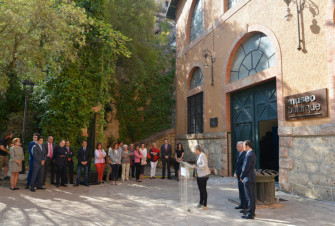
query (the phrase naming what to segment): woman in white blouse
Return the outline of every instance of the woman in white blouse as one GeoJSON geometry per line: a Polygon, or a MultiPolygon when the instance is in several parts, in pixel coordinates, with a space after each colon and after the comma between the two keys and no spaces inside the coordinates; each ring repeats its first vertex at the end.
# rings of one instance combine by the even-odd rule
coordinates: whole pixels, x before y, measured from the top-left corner
{"type": "Polygon", "coordinates": [[[141,168],[140,179],[144,180],[143,179],[145,165],[147,164],[147,155],[148,153],[144,143],[142,143],[141,146],[140,150],[143,154],[144,157],[141,160],[141,168]]]}
{"type": "Polygon", "coordinates": [[[207,208],[207,191],[206,187],[210,172],[208,167],[208,163],[206,155],[203,153],[201,148],[199,145],[195,147],[195,152],[198,156],[197,160],[196,165],[194,165],[197,171],[197,182],[200,193],[200,201],[197,207],[203,209],[201,210],[206,210],[207,208]]]}

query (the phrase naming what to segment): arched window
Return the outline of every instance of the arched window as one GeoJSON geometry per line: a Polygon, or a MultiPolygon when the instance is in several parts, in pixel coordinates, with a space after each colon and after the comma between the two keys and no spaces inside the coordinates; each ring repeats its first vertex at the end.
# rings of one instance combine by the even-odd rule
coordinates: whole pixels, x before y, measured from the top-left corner
{"type": "Polygon", "coordinates": [[[242,79],[251,75],[262,71],[275,65],[276,58],[275,57],[275,52],[273,47],[269,38],[262,33],[256,33],[244,41],[239,48],[236,53],[233,60],[231,69],[230,74],[230,82],[233,82],[242,79]]]}
{"type": "Polygon", "coordinates": [[[197,87],[202,85],[204,82],[203,76],[202,72],[200,68],[196,68],[198,69],[195,69],[192,75],[190,82],[190,89],[193,89],[197,87]]]}
{"type": "MultiPolygon", "coordinates": [[[[191,95],[187,98],[188,124],[188,133],[190,134],[203,133],[203,93],[202,89],[199,89],[196,94],[191,95]]],[[[193,70],[192,76],[190,80],[190,90],[200,86],[204,83],[204,78],[201,69],[197,67],[197,68],[193,70]]]]}
{"type": "Polygon", "coordinates": [[[192,41],[198,37],[202,32],[203,23],[202,0],[196,0],[196,1],[195,5],[193,9],[191,21],[190,26],[190,41],[192,41]]]}

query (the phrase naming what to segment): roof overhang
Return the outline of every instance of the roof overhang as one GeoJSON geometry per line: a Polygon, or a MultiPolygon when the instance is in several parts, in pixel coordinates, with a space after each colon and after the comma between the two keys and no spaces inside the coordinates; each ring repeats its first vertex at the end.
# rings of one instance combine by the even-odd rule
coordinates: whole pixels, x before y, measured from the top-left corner
{"type": "Polygon", "coordinates": [[[176,12],[179,1],[180,0],[171,0],[171,1],[166,14],[166,18],[175,20],[176,18],[176,12]]]}

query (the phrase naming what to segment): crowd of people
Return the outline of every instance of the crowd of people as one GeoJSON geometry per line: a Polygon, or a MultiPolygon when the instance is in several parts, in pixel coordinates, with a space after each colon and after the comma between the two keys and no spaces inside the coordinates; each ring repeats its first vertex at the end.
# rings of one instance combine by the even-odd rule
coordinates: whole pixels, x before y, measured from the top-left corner
{"type": "MultiPolygon", "coordinates": [[[[165,179],[166,171],[168,179],[172,179],[170,168],[171,164],[172,148],[167,139],[164,140],[164,144],[158,149],[157,144],[153,143],[151,148],[148,151],[144,144],[133,144],[127,145],[122,142],[116,142],[110,145],[107,152],[103,149],[102,143],[98,143],[94,152],[94,156],[84,140],[81,147],[77,150],[76,157],[78,161],[77,168],[77,177],[74,184],[74,151],[68,140],[62,140],[56,145],[53,141],[53,137],[50,135],[45,143],[43,137],[36,133],[33,136],[33,141],[29,143],[28,147],[29,157],[29,169],[27,180],[26,189],[30,189],[33,193],[37,189],[46,189],[44,186],[49,173],[50,183],[57,187],[62,186],[66,187],[68,182],[77,186],[81,184],[89,187],[89,182],[88,177],[92,158],[94,157],[94,165],[98,174],[96,183],[104,183],[103,178],[106,165],[107,167],[106,183],[110,181],[110,174],[112,174],[111,181],[111,185],[116,185],[119,178],[120,167],[122,169],[121,177],[122,181],[129,181],[129,177],[135,177],[137,182],[143,182],[145,166],[150,162],[150,179],[156,179],[156,169],[158,160],[161,159],[162,165],[162,174],[161,179],[165,179]],[[82,172],[84,170],[84,180],[80,181],[82,172]]],[[[256,156],[252,148],[252,142],[249,140],[237,142],[236,148],[239,154],[234,175],[237,179],[239,192],[240,204],[234,209],[240,209],[243,214],[242,218],[251,219],[255,217],[256,202],[255,193],[255,176],[256,156]]],[[[3,180],[10,180],[10,190],[18,190],[17,184],[19,172],[22,170],[22,164],[24,164],[24,155],[20,138],[13,138],[13,133],[9,132],[0,140],[0,169],[5,169],[3,180]],[[8,169],[11,173],[11,177],[8,176],[8,169]]],[[[203,210],[207,210],[207,183],[210,173],[207,157],[203,152],[201,146],[196,146],[194,151],[197,156],[197,160],[193,167],[196,168],[197,182],[200,195],[200,200],[197,206],[203,210]]],[[[180,142],[176,147],[175,156],[175,176],[178,181],[180,177],[179,168],[184,156],[183,146],[180,142]]]]}
{"type": "MultiPolygon", "coordinates": [[[[161,179],[166,179],[165,174],[167,170],[167,178],[172,180],[170,169],[172,153],[172,147],[166,138],[160,150],[155,142],[148,151],[144,144],[133,144],[127,145],[122,142],[116,142],[110,145],[105,152],[101,143],[97,144],[93,153],[87,145],[87,141],[83,141],[81,146],[77,151],[76,156],[69,140],[62,140],[56,145],[52,136],[47,137],[47,143],[39,133],[33,133],[33,140],[28,144],[29,162],[29,167],[26,188],[34,192],[37,188],[44,190],[47,178],[50,178],[50,183],[58,187],[62,186],[66,188],[68,183],[72,184],[76,186],[82,185],[89,186],[89,173],[92,159],[94,158],[94,165],[98,174],[96,183],[104,183],[103,179],[105,169],[107,166],[107,174],[105,180],[107,182],[111,181],[111,185],[117,185],[120,173],[122,182],[129,181],[130,176],[136,178],[136,182],[142,182],[144,175],[144,170],[150,161],[150,179],[156,179],[156,169],[158,160],[162,158],[162,175],[161,179]],[[74,182],[74,157],[77,157],[77,176],[74,182]],[[81,180],[82,170],[85,178],[81,180]]],[[[9,132],[0,140],[0,168],[5,168],[5,175],[4,179],[11,179],[11,184],[10,189],[15,190],[19,189],[17,186],[18,173],[22,170],[22,166],[24,159],[24,153],[19,138],[13,138],[13,133],[9,132]],[[8,176],[8,169],[11,173],[11,177],[8,176]],[[8,162],[8,154],[10,154],[10,158],[8,162]]],[[[176,174],[175,174],[177,181],[178,177],[179,162],[183,160],[184,152],[182,145],[178,143],[175,155],[176,162],[175,164],[176,174]]]]}

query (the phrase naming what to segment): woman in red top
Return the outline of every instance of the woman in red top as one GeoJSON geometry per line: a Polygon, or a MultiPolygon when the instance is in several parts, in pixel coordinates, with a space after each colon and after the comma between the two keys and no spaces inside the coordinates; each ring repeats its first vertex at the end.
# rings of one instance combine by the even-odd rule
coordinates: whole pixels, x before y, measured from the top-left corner
{"type": "Polygon", "coordinates": [[[136,182],[143,182],[140,180],[141,166],[141,159],[145,158],[144,157],[143,154],[140,150],[140,146],[138,145],[136,145],[136,148],[134,152],[134,162],[136,169],[136,182]]]}
{"type": "Polygon", "coordinates": [[[156,177],[155,176],[157,163],[160,155],[160,151],[161,150],[157,149],[157,144],[155,143],[153,143],[152,147],[149,151],[148,159],[150,159],[151,167],[151,175],[150,179],[156,179],[156,177]]]}

